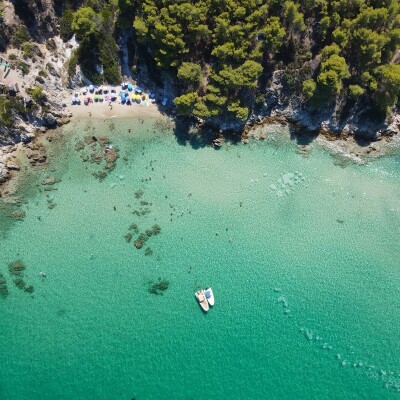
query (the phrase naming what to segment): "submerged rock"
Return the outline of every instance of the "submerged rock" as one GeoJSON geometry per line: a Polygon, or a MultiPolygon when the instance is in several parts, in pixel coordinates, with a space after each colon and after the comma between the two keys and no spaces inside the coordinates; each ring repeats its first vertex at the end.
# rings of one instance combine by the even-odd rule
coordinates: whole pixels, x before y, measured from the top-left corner
{"type": "Polygon", "coordinates": [[[155,283],[151,282],[148,290],[150,294],[158,295],[162,295],[168,288],[169,287],[169,283],[168,281],[164,279],[164,280],[159,279],[159,281],[155,283]]]}
{"type": "Polygon", "coordinates": [[[149,247],[148,246],[145,250],[145,256],[151,256],[153,253],[152,249],[149,247]]]}
{"type": "Polygon", "coordinates": [[[106,136],[102,136],[98,138],[98,142],[102,145],[104,146],[110,144],[110,139],[106,136]]]}
{"type": "Polygon", "coordinates": [[[153,232],[154,235],[158,235],[160,233],[161,229],[159,225],[155,224],[152,228],[153,232]]]}
{"type": "Polygon", "coordinates": [[[99,172],[94,172],[91,174],[101,181],[105,179],[108,175],[107,172],[103,171],[97,171],[99,172]]]}
{"type": "Polygon", "coordinates": [[[139,240],[137,240],[134,242],[134,246],[138,249],[141,249],[143,246],[143,242],[139,240]]]}
{"type": "Polygon", "coordinates": [[[97,142],[97,138],[94,136],[85,136],[84,141],[85,144],[88,145],[93,144],[91,143],[97,142]]]}
{"type": "Polygon", "coordinates": [[[78,151],[83,150],[85,147],[85,143],[82,141],[78,141],[75,145],[75,150],[78,151]]]}
{"type": "Polygon", "coordinates": [[[26,268],[25,264],[21,261],[19,260],[17,260],[9,264],[9,270],[10,274],[19,276],[23,274],[22,273],[26,268]]]}
{"type": "Polygon", "coordinates": [[[60,179],[52,176],[50,177],[49,177],[41,182],[42,185],[53,185],[60,182],[62,180],[60,179]]]}
{"type": "Polygon", "coordinates": [[[138,230],[138,225],[134,223],[132,224],[131,224],[129,228],[130,230],[134,230],[136,233],[138,230]]]}
{"type": "Polygon", "coordinates": [[[12,217],[20,221],[24,219],[26,215],[26,213],[24,211],[20,210],[16,210],[11,213],[11,215],[12,217]]]}
{"type": "Polygon", "coordinates": [[[25,289],[26,285],[25,281],[21,278],[17,278],[13,280],[14,284],[20,289],[25,289]]]}
{"type": "Polygon", "coordinates": [[[34,287],[32,285],[28,285],[30,286],[25,287],[24,291],[31,294],[32,293],[34,292],[34,287]]]}

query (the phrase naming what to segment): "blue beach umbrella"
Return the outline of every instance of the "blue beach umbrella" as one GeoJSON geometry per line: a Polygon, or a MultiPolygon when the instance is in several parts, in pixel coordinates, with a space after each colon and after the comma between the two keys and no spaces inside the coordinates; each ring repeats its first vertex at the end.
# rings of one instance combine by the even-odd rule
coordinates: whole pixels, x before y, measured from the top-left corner
{"type": "Polygon", "coordinates": [[[94,91],[94,86],[93,85],[89,85],[89,91],[94,91]]]}
{"type": "Polygon", "coordinates": [[[128,90],[131,91],[133,90],[133,88],[132,84],[128,84],[128,90]]]}

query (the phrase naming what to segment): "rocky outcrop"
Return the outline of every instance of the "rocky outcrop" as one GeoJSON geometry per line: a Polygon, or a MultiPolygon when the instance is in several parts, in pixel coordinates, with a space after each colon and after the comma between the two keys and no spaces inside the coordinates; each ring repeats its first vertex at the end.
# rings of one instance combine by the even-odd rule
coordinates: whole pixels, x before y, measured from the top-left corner
{"type": "Polygon", "coordinates": [[[45,38],[53,36],[57,34],[57,21],[54,6],[54,0],[37,0],[33,1],[29,0],[11,0],[11,2],[14,7],[15,14],[24,24],[30,32],[33,38],[40,42],[45,38]]]}
{"type": "Polygon", "coordinates": [[[266,101],[263,108],[260,113],[252,116],[251,121],[259,117],[271,117],[277,119],[283,119],[296,125],[300,129],[307,131],[318,133],[321,131],[325,132],[329,132],[338,136],[343,135],[352,135],[362,137],[369,140],[377,140],[380,136],[389,135],[389,136],[400,133],[400,114],[394,113],[387,117],[384,121],[375,119],[371,117],[364,105],[360,103],[355,103],[347,112],[345,117],[344,115],[340,97],[334,104],[327,106],[322,106],[317,109],[307,106],[301,97],[294,95],[289,96],[285,89],[283,81],[284,71],[276,71],[273,75],[270,87],[266,90],[266,101]]]}

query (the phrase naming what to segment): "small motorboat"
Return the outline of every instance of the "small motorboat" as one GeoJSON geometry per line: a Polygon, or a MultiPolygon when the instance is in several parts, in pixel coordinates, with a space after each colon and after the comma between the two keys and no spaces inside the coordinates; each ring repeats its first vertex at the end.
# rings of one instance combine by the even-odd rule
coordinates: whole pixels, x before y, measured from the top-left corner
{"type": "Polygon", "coordinates": [[[211,287],[206,289],[205,288],[204,294],[210,306],[214,306],[214,295],[211,287]]]}
{"type": "Polygon", "coordinates": [[[206,292],[204,290],[200,290],[196,292],[195,291],[195,296],[199,303],[199,304],[203,310],[203,311],[207,312],[209,309],[209,305],[204,293],[206,292]]]}

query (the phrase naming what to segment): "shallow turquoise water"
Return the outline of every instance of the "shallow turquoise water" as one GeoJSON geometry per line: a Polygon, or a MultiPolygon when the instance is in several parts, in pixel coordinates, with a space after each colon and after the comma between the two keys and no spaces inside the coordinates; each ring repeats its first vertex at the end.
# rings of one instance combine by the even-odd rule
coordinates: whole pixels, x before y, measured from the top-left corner
{"type": "Polygon", "coordinates": [[[10,295],[0,299],[0,399],[8,399],[252,399],[394,399],[400,396],[400,271],[399,267],[400,209],[400,159],[388,157],[365,166],[338,167],[327,153],[314,147],[309,158],[296,154],[296,146],[281,131],[264,142],[224,147],[220,150],[179,145],[170,131],[154,128],[154,121],[116,120],[112,123],[83,121],[67,128],[74,133],[54,147],[59,161],[30,179],[39,182],[48,174],[62,179],[55,191],[43,192],[43,186],[31,185],[24,221],[10,225],[3,215],[0,271],[6,277],[10,295]],[[116,169],[101,183],[91,175],[100,167],[83,162],[73,145],[88,132],[106,133],[121,150],[116,169]],[[131,223],[137,223],[141,232],[157,223],[162,233],[150,239],[141,251],[123,239],[131,223]],[[7,270],[8,263],[19,258],[27,265],[23,278],[36,289],[31,295],[15,287],[7,270]],[[194,298],[195,289],[212,284],[217,304],[207,315],[202,313],[194,298]],[[157,297],[148,292],[149,282],[168,279],[169,289],[157,297]],[[148,207],[151,213],[138,217],[133,211],[148,207]],[[154,254],[145,257],[146,246],[150,246],[154,254]],[[49,195],[57,207],[48,209],[49,195]],[[135,198],[136,191],[144,191],[140,199],[135,198]],[[46,279],[39,276],[39,271],[46,271],[46,279]],[[141,199],[152,204],[140,206],[141,199]]]}

